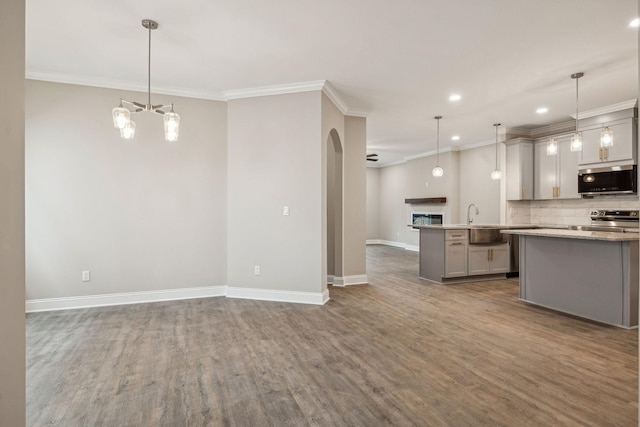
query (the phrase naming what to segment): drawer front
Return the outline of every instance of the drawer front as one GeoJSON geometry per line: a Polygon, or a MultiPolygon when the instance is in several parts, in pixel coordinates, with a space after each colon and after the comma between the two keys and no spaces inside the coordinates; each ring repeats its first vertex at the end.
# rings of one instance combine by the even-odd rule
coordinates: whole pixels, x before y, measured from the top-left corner
{"type": "Polygon", "coordinates": [[[468,240],[468,230],[464,229],[466,230],[446,230],[445,233],[445,240],[449,241],[452,240],[468,240]]]}

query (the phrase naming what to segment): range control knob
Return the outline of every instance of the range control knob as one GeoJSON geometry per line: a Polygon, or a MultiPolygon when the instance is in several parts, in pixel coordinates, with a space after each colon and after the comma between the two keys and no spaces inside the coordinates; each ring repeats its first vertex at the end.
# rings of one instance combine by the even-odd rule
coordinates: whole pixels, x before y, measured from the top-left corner
{"type": "Polygon", "coordinates": [[[602,214],[598,211],[592,211],[591,214],[591,216],[597,216],[602,214]]]}

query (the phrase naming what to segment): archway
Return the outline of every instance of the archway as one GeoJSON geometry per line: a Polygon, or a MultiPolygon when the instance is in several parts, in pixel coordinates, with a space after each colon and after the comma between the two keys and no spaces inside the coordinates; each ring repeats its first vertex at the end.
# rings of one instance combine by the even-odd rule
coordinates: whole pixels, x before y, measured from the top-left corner
{"type": "Polygon", "coordinates": [[[327,148],[327,201],[326,201],[327,213],[327,283],[335,285],[343,285],[343,174],[343,150],[341,141],[337,131],[332,129],[328,137],[326,146],[327,148]]]}

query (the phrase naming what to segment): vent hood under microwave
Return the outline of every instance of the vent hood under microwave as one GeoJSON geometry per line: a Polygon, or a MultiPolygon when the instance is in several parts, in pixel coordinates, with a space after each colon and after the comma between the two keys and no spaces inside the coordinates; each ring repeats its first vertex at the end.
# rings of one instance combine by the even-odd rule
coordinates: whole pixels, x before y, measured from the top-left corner
{"type": "Polygon", "coordinates": [[[626,165],[624,166],[615,166],[611,167],[579,170],[578,179],[578,192],[583,195],[614,194],[630,194],[637,193],[637,165],[626,165]]]}

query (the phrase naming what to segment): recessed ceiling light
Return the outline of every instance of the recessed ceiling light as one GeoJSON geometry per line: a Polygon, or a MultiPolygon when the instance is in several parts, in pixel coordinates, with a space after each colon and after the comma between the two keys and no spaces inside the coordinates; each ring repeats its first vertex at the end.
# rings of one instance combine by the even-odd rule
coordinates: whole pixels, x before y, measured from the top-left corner
{"type": "Polygon", "coordinates": [[[456,93],[452,93],[449,97],[449,100],[453,102],[459,101],[461,99],[461,95],[456,93]]]}
{"type": "Polygon", "coordinates": [[[544,114],[548,112],[548,108],[546,107],[541,107],[536,110],[537,115],[538,114],[544,114]]]}
{"type": "Polygon", "coordinates": [[[450,138],[454,141],[458,141],[460,140],[460,136],[458,135],[454,135],[450,138]]]}
{"type": "Polygon", "coordinates": [[[636,18],[632,20],[629,25],[630,27],[634,27],[636,28],[640,26],[640,18],[636,18]]]}

